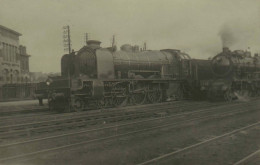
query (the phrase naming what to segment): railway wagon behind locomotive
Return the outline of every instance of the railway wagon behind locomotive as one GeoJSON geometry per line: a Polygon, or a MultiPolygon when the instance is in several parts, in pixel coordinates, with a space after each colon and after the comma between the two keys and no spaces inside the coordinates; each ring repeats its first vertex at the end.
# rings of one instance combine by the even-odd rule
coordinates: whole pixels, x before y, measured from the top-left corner
{"type": "Polygon", "coordinates": [[[250,55],[252,54],[248,51],[239,50],[231,51],[227,48],[223,48],[223,52],[220,53],[213,58],[211,63],[212,67],[212,71],[214,75],[213,81],[211,81],[209,91],[209,98],[216,98],[221,97],[228,101],[230,101],[242,95],[255,96],[260,94],[260,57],[256,54],[253,56],[250,55]]]}
{"type": "Polygon", "coordinates": [[[93,107],[98,108],[104,106],[122,106],[130,103],[133,104],[156,103],[168,99],[180,99],[189,96],[194,88],[189,85],[194,84],[198,84],[193,77],[198,77],[198,70],[192,70],[192,65],[194,68],[197,63],[186,54],[174,49],[170,49],[147,51],[139,51],[138,46],[123,45],[119,51],[116,51],[115,47],[105,48],[100,47],[101,42],[93,40],[89,40],[86,45],[76,53],[67,54],[62,57],[61,62],[61,77],[57,79],[50,79],[47,83],[49,84],[48,89],[48,101],[51,109],[67,109],[79,111],[86,108],[93,107]]]}

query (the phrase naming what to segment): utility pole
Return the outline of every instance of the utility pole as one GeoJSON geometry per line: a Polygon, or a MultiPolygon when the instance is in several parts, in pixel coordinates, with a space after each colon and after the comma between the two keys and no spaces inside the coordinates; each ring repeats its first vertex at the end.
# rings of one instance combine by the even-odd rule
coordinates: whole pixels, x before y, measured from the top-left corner
{"type": "MultiPolygon", "coordinates": [[[[68,51],[70,55],[71,51],[71,44],[70,29],[69,25],[65,26],[63,28],[63,37],[64,51],[68,51]]],[[[73,104],[74,99],[73,99],[71,94],[71,90],[70,89],[69,91],[69,96],[68,100],[69,106],[69,111],[73,110],[71,109],[74,103],[73,104]]],[[[70,74],[71,71],[69,67],[67,75],[68,77],[68,86],[69,90],[71,87],[71,74],[70,76],[71,72],[70,74]]]]}
{"type": "Polygon", "coordinates": [[[63,28],[63,37],[64,51],[69,51],[70,54],[71,52],[71,40],[70,33],[70,29],[69,25],[65,26],[63,28]]]}

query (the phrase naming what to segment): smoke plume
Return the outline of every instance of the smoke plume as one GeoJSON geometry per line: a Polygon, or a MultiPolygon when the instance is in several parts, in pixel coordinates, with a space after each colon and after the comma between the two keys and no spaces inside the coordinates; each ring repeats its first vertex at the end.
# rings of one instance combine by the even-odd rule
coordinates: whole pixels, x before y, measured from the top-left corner
{"type": "Polygon", "coordinates": [[[241,49],[246,50],[244,49],[250,48],[251,51],[259,51],[260,39],[260,29],[259,27],[260,25],[258,20],[246,21],[248,20],[232,20],[222,25],[218,34],[219,34],[222,44],[223,47],[228,47],[232,49],[241,49]]]}
{"type": "Polygon", "coordinates": [[[219,32],[219,35],[221,39],[222,43],[222,47],[230,47],[234,45],[237,41],[236,34],[234,34],[234,29],[232,29],[231,25],[226,23],[227,24],[224,24],[219,32]]]}

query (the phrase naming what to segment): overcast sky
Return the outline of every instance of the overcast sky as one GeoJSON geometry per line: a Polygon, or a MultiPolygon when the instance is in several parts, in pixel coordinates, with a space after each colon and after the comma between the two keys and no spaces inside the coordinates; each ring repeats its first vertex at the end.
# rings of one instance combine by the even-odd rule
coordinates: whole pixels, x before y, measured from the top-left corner
{"type": "Polygon", "coordinates": [[[116,42],[118,47],[125,43],[141,45],[146,41],[148,49],[160,49],[167,48],[180,49],[188,53],[194,58],[207,58],[217,53],[222,50],[221,34],[231,33],[232,39],[234,43],[230,44],[231,49],[247,49],[249,46],[253,52],[260,51],[260,0],[0,0],[0,24],[22,33],[20,40],[20,44],[27,46],[27,52],[31,55],[30,62],[30,71],[35,72],[39,71],[46,72],[60,72],[60,58],[64,53],[62,39],[62,27],[69,24],[71,29],[72,48],[78,50],[84,43],[84,33],[89,32],[89,39],[96,39],[101,41],[104,47],[110,46],[112,38],[112,34],[116,36],[116,42]]]}

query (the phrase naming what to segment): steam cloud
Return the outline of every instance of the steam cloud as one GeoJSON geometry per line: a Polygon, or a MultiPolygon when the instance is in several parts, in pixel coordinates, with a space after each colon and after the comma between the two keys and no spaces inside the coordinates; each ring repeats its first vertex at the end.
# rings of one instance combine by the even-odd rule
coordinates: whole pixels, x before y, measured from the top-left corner
{"type": "Polygon", "coordinates": [[[227,24],[227,23],[223,25],[219,33],[219,35],[221,39],[222,43],[222,47],[230,47],[234,45],[237,41],[236,34],[234,34],[234,28],[233,30],[231,26],[230,28],[230,24],[227,24]]]}
{"type": "Polygon", "coordinates": [[[232,49],[247,49],[248,47],[252,48],[251,50],[259,52],[260,38],[260,32],[259,25],[260,27],[259,21],[252,21],[238,20],[236,21],[230,21],[222,25],[218,34],[219,35],[222,42],[222,46],[224,47],[228,47],[232,49]]]}

